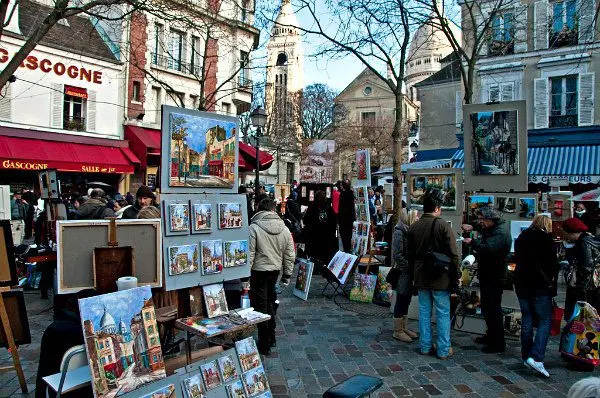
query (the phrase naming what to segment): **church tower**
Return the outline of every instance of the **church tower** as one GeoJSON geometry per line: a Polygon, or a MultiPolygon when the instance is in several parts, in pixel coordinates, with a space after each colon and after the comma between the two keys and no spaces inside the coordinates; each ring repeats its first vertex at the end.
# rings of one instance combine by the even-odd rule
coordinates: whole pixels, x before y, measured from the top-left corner
{"type": "Polygon", "coordinates": [[[303,71],[303,51],[301,38],[297,28],[299,24],[292,6],[289,0],[282,0],[282,6],[271,32],[271,36],[267,44],[267,67],[265,97],[266,101],[266,109],[269,119],[270,131],[283,130],[292,131],[299,135],[301,134],[300,128],[295,121],[295,114],[296,96],[300,94],[304,86],[303,71]]]}

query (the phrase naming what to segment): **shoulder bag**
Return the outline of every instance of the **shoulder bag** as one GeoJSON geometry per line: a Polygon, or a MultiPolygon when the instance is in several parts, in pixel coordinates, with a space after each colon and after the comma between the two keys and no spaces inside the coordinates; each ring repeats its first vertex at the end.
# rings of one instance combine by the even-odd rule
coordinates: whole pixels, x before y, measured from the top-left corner
{"type": "Polygon", "coordinates": [[[437,277],[442,275],[448,272],[452,263],[450,257],[442,253],[433,250],[434,236],[434,228],[436,223],[438,219],[436,217],[432,223],[430,232],[429,241],[429,247],[427,252],[423,260],[424,267],[427,272],[432,276],[437,277]]]}

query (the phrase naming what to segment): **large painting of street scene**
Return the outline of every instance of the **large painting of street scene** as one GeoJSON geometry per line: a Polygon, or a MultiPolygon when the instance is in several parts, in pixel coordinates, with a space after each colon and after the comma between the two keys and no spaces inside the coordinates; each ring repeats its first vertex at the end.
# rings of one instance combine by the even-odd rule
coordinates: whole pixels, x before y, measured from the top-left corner
{"type": "Polygon", "coordinates": [[[166,374],[150,287],[140,287],[79,300],[79,307],[82,321],[84,337],[92,379],[92,387],[97,398],[110,398],[119,396],[166,377],[166,374]]]}
{"type": "Polygon", "coordinates": [[[236,134],[236,123],[198,116],[194,116],[172,112],[169,116],[170,151],[170,174],[169,187],[232,188],[234,184],[235,174],[236,134]]]}
{"type": "Polygon", "coordinates": [[[517,110],[510,111],[486,112],[480,112],[471,114],[472,129],[472,175],[519,175],[519,154],[517,130],[517,110]]]}
{"type": "Polygon", "coordinates": [[[410,196],[410,201],[411,207],[422,209],[425,193],[431,189],[440,189],[444,194],[444,201],[442,204],[442,209],[449,210],[456,210],[457,195],[456,194],[456,176],[453,172],[449,174],[412,175],[409,176],[410,196]]]}
{"type": "Polygon", "coordinates": [[[333,180],[333,165],[335,149],[335,140],[316,140],[303,148],[303,151],[300,164],[300,181],[308,183],[331,183],[333,180]]]}

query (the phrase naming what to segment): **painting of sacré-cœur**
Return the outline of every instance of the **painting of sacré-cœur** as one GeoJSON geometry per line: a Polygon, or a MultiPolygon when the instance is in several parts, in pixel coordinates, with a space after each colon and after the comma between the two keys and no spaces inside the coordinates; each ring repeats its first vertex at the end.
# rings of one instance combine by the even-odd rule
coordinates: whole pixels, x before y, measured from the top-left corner
{"type": "Polygon", "coordinates": [[[111,398],[135,390],[155,381],[165,378],[166,374],[150,287],[136,288],[79,300],[79,306],[82,322],[84,338],[91,374],[93,391],[97,398],[111,398]]]}

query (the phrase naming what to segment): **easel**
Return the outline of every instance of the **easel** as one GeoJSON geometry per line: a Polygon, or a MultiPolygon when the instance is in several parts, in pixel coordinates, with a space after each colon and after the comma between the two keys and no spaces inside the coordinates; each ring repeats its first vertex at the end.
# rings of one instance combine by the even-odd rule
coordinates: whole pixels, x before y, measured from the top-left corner
{"type": "Polygon", "coordinates": [[[9,319],[2,295],[2,293],[11,290],[6,287],[0,287],[0,324],[5,333],[6,339],[13,362],[13,366],[8,366],[0,367],[0,374],[9,371],[16,371],[21,389],[22,393],[28,393],[27,386],[20,360],[16,345],[15,344],[9,319]]]}

